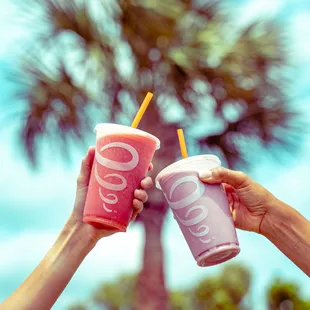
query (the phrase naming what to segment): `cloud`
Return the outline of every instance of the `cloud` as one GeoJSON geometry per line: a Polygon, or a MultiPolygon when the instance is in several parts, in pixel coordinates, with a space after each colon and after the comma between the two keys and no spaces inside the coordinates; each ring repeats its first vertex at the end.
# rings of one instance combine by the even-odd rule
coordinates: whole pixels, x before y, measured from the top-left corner
{"type": "MultiPolygon", "coordinates": [[[[116,235],[101,241],[85,260],[60,298],[53,309],[57,310],[64,309],[64,306],[80,300],[86,300],[99,283],[112,280],[120,274],[138,271],[141,265],[141,256],[144,242],[141,227],[133,225],[128,233],[116,235]]],[[[44,231],[38,232],[26,232],[18,236],[11,237],[2,235],[0,241],[0,250],[2,257],[0,264],[0,283],[1,301],[18,287],[37,265],[57,238],[58,232],[48,232],[44,231]]],[[[301,271],[267,240],[259,235],[238,231],[241,252],[237,258],[227,263],[239,262],[250,267],[254,276],[254,286],[252,292],[254,300],[263,304],[265,296],[265,289],[272,277],[278,275],[297,282],[302,286],[307,287],[308,279],[301,271]]],[[[190,287],[206,276],[219,272],[223,265],[209,268],[201,268],[197,266],[177,225],[170,214],[167,219],[164,241],[167,281],[168,287],[176,289],[190,287]]]]}
{"type": "Polygon", "coordinates": [[[250,295],[251,300],[255,302],[255,310],[261,310],[266,309],[266,290],[270,284],[274,277],[278,276],[288,281],[292,281],[300,285],[301,291],[306,295],[307,286],[309,279],[304,273],[267,239],[257,234],[243,231],[237,230],[241,251],[237,257],[221,265],[205,268],[198,267],[190,252],[177,224],[173,219],[171,213],[167,220],[166,227],[166,231],[164,235],[166,274],[167,283],[170,288],[177,289],[184,289],[189,288],[195,285],[204,278],[220,272],[224,265],[235,263],[239,263],[248,267],[252,274],[253,278],[250,295]]]}
{"type": "Polygon", "coordinates": [[[261,183],[280,199],[289,204],[301,212],[306,216],[310,218],[310,210],[308,207],[308,203],[310,196],[308,178],[310,171],[310,164],[309,160],[310,148],[310,138],[308,137],[304,144],[299,155],[298,153],[294,159],[284,163],[280,163],[275,160],[266,159],[268,160],[262,159],[259,165],[256,165],[252,172],[252,177],[261,183]]]}
{"type": "Polygon", "coordinates": [[[0,8],[1,6],[0,15],[0,39],[1,43],[0,48],[0,57],[9,56],[14,48],[14,43],[28,34],[26,28],[17,23],[16,14],[18,9],[16,5],[15,7],[12,0],[1,0],[0,8]]]}
{"type": "MultiPolygon", "coordinates": [[[[54,309],[65,309],[59,306],[72,299],[75,295],[75,301],[80,298],[84,299],[88,298],[94,288],[103,281],[109,281],[114,279],[118,274],[138,272],[141,262],[141,256],[143,245],[143,239],[141,227],[134,224],[126,234],[117,234],[111,237],[101,240],[94,250],[86,258],[57,303],[54,309]]],[[[0,301],[7,297],[12,291],[16,289],[38,264],[45,255],[57,238],[58,232],[48,232],[44,231],[38,232],[27,232],[11,238],[1,235],[0,244],[0,251],[1,255],[0,266],[0,301]]]]}
{"type": "MultiPolygon", "coordinates": [[[[55,240],[72,207],[75,191],[75,182],[80,163],[79,158],[75,160],[72,168],[66,170],[61,165],[54,163],[50,166],[45,166],[41,172],[33,173],[25,167],[22,160],[17,160],[14,151],[7,147],[1,147],[1,156],[6,164],[3,168],[0,180],[1,195],[0,200],[1,207],[0,212],[1,224],[0,235],[0,253],[4,253],[0,265],[0,290],[2,299],[9,294],[25,279],[41,260],[55,240]]],[[[67,304],[80,298],[84,300],[88,298],[92,291],[100,282],[111,280],[121,273],[139,270],[143,246],[143,237],[142,232],[138,226],[134,226],[128,234],[120,234],[103,240],[85,260],[55,306],[55,310],[64,309],[67,304]]],[[[238,262],[248,265],[253,272],[254,280],[252,289],[253,299],[261,302],[261,306],[257,303],[257,310],[264,309],[265,295],[265,289],[274,275],[278,275],[289,280],[293,280],[305,287],[308,279],[301,271],[267,240],[260,236],[245,232],[238,231],[241,249],[239,256],[231,262],[238,262]]],[[[292,205],[306,216],[310,215],[308,208],[308,202],[310,198],[307,181],[310,170],[310,164],[308,160],[310,152],[310,142],[304,146],[302,155],[295,161],[282,165],[269,159],[261,160],[253,171],[253,177],[265,186],[281,199],[292,205]],[[291,182],[297,178],[300,182],[291,182]]],[[[219,272],[223,265],[207,268],[201,268],[197,266],[179,229],[170,212],[166,222],[163,237],[165,253],[165,261],[166,277],[168,286],[174,289],[190,287],[206,276],[219,272]]],[[[7,140],[2,146],[10,144],[7,140]]]]}
{"type": "Polygon", "coordinates": [[[253,1],[248,1],[246,5],[243,8],[243,9],[247,16],[247,18],[255,17],[260,16],[273,16],[277,14],[283,7],[285,5],[285,1],[281,0],[276,0],[272,1],[266,0],[257,0],[253,1]]]}
{"type": "Polygon", "coordinates": [[[308,30],[310,27],[310,7],[308,11],[301,11],[292,16],[291,21],[291,29],[292,35],[296,44],[293,44],[292,47],[295,58],[300,61],[300,57],[303,61],[306,57],[309,65],[310,51],[310,47],[309,34],[308,30]]]}
{"type": "MultiPolygon", "coordinates": [[[[30,273],[40,261],[53,243],[72,208],[75,191],[75,183],[80,164],[81,153],[75,153],[71,168],[66,168],[54,159],[53,154],[47,155],[40,173],[34,173],[26,166],[25,160],[15,144],[13,131],[6,131],[5,135],[0,132],[0,156],[1,160],[0,189],[0,251],[1,255],[0,266],[0,301],[12,292],[30,273]]],[[[140,269],[143,244],[143,235],[140,227],[134,226],[127,234],[121,234],[102,240],[94,250],[85,260],[55,306],[55,310],[63,310],[67,304],[88,297],[94,287],[102,281],[109,281],[124,272],[134,272],[140,269]]],[[[240,255],[234,260],[249,265],[254,275],[252,298],[256,303],[257,309],[264,309],[264,293],[270,279],[275,275],[294,280],[302,286],[307,287],[309,280],[303,273],[266,239],[254,234],[238,231],[241,249],[240,255]]],[[[303,156],[297,158],[296,163],[281,164],[267,160],[257,163],[252,175],[276,195],[310,218],[308,180],[310,172],[309,156],[310,152],[309,142],[303,156]]],[[[167,282],[170,288],[182,288],[191,286],[204,277],[218,272],[222,267],[201,268],[197,266],[177,225],[170,214],[165,225],[164,242],[167,282]]],[[[25,31],[10,21],[14,15],[9,0],[2,0],[0,15],[0,57],[8,56],[15,40],[25,35],[25,31]]],[[[292,20],[292,43],[296,59],[309,63],[310,49],[307,41],[309,25],[307,12],[299,12],[292,20]]],[[[243,15],[245,19],[253,18],[258,14],[274,15],[286,5],[297,1],[263,1],[257,0],[249,2],[243,15]]],[[[8,68],[6,62],[0,63],[1,94],[4,99],[9,97],[8,85],[3,82],[3,71],[8,68]]],[[[307,74],[307,67],[303,67],[300,77],[307,74]]],[[[298,2],[298,7],[304,5],[308,0],[298,2]]],[[[4,100],[3,104],[7,105],[8,100],[4,100]]]]}
{"type": "Polygon", "coordinates": [[[76,181],[80,166],[82,156],[80,152],[75,152],[72,164],[69,168],[53,159],[53,154],[47,152],[40,171],[35,172],[30,169],[27,164],[27,160],[15,144],[12,138],[14,135],[14,130],[7,130],[5,135],[0,142],[1,169],[0,182],[0,217],[1,219],[0,232],[9,230],[14,234],[26,230],[60,228],[66,220],[72,210],[75,197],[76,185],[76,181]]]}
{"type": "MultiPolygon", "coordinates": [[[[278,249],[268,240],[262,236],[256,234],[237,230],[238,234],[241,251],[239,255],[233,260],[226,263],[238,262],[249,267],[253,274],[253,284],[251,292],[251,297],[255,302],[255,310],[266,309],[265,293],[268,286],[274,277],[278,276],[289,281],[293,281],[299,285],[305,295],[309,278],[292,262],[278,249]]],[[[310,196],[308,178],[310,171],[310,164],[309,160],[310,148],[310,141],[307,141],[299,157],[285,165],[269,158],[262,159],[251,172],[251,176],[256,180],[263,185],[279,198],[298,210],[306,217],[310,219],[310,210],[308,207],[310,196]]],[[[184,288],[189,287],[197,283],[200,279],[213,274],[219,272],[223,265],[206,268],[201,268],[197,266],[192,256],[177,224],[170,213],[167,220],[164,236],[164,240],[166,260],[167,282],[170,287],[177,288],[184,288]]]]}

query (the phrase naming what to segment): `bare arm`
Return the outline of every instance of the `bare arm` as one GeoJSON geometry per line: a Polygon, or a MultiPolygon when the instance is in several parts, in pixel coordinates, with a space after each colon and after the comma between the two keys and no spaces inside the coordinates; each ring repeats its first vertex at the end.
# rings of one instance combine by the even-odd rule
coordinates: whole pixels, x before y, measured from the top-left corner
{"type": "Polygon", "coordinates": [[[261,234],[266,237],[291,260],[310,277],[310,222],[294,209],[281,201],[275,200],[274,204],[273,204],[265,216],[261,226],[261,234]]]}
{"type": "MultiPolygon", "coordinates": [[[[117,232],[112,230],[100,230],[83,222],[83,214],[91,171],[93,161],[95,152],[94,148],[90,148],[82,163],[81,171],[78,179],[77,190],[74,208],[72,214],[63,229],[55,243],[39,265],[17,290],[0,305],[0,310],[48,310],[51,308],[67,285],[76,271],[87,255],[101,238],[109,236],[117,232]]],[[[141,189],[135,191],[134,196],[132,221],[142,210],[143,204],[147,199],[147,193],[143,190],[152,187],[152,179],[148,177],[141,182],[141,189]]]]}
{"type": "Polygon", "coordinates": [[[50,309],[58,298],[86,256],[92,249],[95,245],[96,241],[91,239],[85,230],[86,226],[78,223],[66,225],[55,243],[39,265],[17,290],[6,300],[0,306],[1,310],[15,309],[24,310],[50,309]]]}
{"type": "Polygon", "coordinates": [[[221,167],[210,171],[202,171],[200,174],[202,181],[212,184],[217,183],[223,183],[225,188],[235,224],[237,228],[262,234],[266,237],[304,272],[310,277],[310,222],[297,211],[283,202],[279,200],[261,185],[257,183],[244,173],[227,169],[221,167]]]}

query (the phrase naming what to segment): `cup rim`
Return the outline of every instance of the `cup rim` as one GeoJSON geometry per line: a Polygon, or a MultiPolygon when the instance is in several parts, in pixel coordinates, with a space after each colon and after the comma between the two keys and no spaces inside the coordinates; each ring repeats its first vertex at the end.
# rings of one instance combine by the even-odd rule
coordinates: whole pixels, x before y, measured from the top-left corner
{"type": "Polygon", "coordinates": [[[214,161],[217,165],[217,166],[221,166],[221,162],[219,158],[215,155],[211,154],[207,154],[203,155],[198,155],[179,160],[166,167],[161,171],[158,174],[155,179],[156,188],[161,189],[161,187],[159,183],[159,179],[163,177],[166,174],[170,172],[170,170],[179,168],[178,172],[191,171],[193,170],[193,168],[188,166],[188,164],[195,162],[214,161]]]}
{"type": "Polygon", "coordinates": [[[134,133],[140,135],[144,137],[148,137],[153,139],[156,143],[156,150],[159,150],[160,148],[160,140],[155,136],[145,131],[135,128],[133,128],[129,126],[112,123],[100,123],[95,126],[94,131],[97,135],[99,133],[97,132],[105,127],[110,127],[107,129],[107,132],[113,132],[118,133],[116,132],[130,133],[134,133]]]}

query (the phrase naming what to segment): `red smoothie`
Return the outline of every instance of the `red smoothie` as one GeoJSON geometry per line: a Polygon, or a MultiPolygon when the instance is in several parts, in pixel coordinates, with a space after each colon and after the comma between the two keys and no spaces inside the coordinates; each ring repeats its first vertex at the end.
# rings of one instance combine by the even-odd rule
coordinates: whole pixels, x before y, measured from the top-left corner
{"type": "Polygon", "coordinates": [[[155,137],[143,131],[129,127],[113,124],[99,124],[96,128],[97,137],[96,146],[96,151],[87,196],[84,212],[84,222],[88,223],[98,228],[107,229],[116,229],[125,232],[132,216],[133,207],[134,191],[140,187],[140,183],[145,176],[154,154],[160,145],[160,141],[155,137]]]}

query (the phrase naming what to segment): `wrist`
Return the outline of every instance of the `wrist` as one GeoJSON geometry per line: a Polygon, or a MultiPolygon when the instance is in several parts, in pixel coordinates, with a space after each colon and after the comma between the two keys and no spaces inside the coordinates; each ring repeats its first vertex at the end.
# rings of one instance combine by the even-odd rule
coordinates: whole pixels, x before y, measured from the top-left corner
{"type": "Polygon", "coordinates": [[[62,233],[66,239],[71,239],[76,246],[84,252],[88,254],[95,246],[98,240],[95,237],[91,232],[87,224],[84,223],[73,215],[71,215],[62,232],[62,233]]]}
{"type": "Polygon", "coordinates": [[[278,198],[273,197],[272,201],[263,217],[261,222],[260,227],[259,233],[263,235],[268,238],[274,232],[278,229],[282,229],[285,227],[282,227],[286,221],[285,217],[286,217],[285,209],[287,208],[286,204],[277,199],[278,198]]]}

